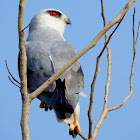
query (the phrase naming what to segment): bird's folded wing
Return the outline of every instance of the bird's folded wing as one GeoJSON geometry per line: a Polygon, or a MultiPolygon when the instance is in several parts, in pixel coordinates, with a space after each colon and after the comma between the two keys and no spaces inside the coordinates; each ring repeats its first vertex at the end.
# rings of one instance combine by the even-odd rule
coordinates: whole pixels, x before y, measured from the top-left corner
{"type": "MultiPolygon", "coordinates": [[[[49,79],[54,73],[53,64],[52,66],[52,61],[50,59],[49,55],[48,50],[45,51],[39,44],[31,43],[33,44],[28,44],[28,46],[26,46],[27,58],[27,71],[28,83],[28,87],[30,90],[34,90],[36,89],[49,79]]],[[[53,83],[44,91],[49,92],[53,92],[56,86],[56,84],[55,82],[53,83]]]]}
{"type": "MultiPolygon", "coordinates": [[[[65,78],[65,83],[68,94],[73,94],[78,93],[83,89],[84,85],[84,77],[79,61],[77,61],[61,75],[60,78],[63,81],[65,78]]],[[[58,71],[67,63],[74,57],[77,53],[73,46],[69,43],[65,41],[58,41],[51,45],[51,51],[52,61],[58,71]]]]}

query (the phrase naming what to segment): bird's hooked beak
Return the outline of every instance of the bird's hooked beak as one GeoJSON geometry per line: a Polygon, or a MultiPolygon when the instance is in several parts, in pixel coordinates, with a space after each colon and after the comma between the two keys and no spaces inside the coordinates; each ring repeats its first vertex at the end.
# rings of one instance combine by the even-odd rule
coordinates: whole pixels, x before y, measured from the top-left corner
{"type": "Polygon", "coordinates": [[[65,24],[70,24],[71,25],[72,24],[69,18],[65,18],[64,21],[67,23],[65,24]]]}

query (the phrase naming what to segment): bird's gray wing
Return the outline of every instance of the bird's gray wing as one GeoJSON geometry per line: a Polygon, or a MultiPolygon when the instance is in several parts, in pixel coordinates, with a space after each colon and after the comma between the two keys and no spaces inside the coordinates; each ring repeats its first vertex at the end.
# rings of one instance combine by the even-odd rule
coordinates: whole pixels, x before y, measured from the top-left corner
{"type": "MultiPolygon", "coordinates": [[[[28,88],[32,91],[36,90],[39,87],[46,81],[54,74],[54,71],[52,63],[49,56],[49,50],[45,49],[43,45],[42,44],[38,42],[39,43],[33,42],[29,42],[31,43],[25,43],[27,44],[26,46],[27,62],[27,72],[28,84],[28,88]]],[[[46,90],[45,88],[45,92],[53,92],[56,86],[55,82],[54,81],[46,90]]]]}
{"type": "MultiPolygon", "coordinates": [[[[65,80],[65,84],[66,88],[67,91],[65,96],[72,105],[75,108],[78,102],[78,93],[83,89],[84,85],[84,77],[79,61],[76,61],[73,65],[68,68],[60,77],[60,78],[62,81],[65,80]]],[[[59,71],[62,67],[72,59],[77,53],[73,46],[69,43],[65,41],[58,41],[54,43],[53,43],[51,47],[51,53],[53,65],[55,66],[55,69],[59,71]]]]}
{"type": "MultiPolygon", "coordinates": [[[[76,61],[73,65],[68,68],[59,78],[61,79],[61,81],[65,83],[65,89],[63,93],[65,96],[65,103],[66,101],[68,105],[72,107],[71,111],[70,113],[70,109],[68,110],[69,107],[67,106],[64,107],[67,109],[55,108],[54,108],[58,119],[60,119],[69,118],[74,111],[78,103],[79,95],[78,93],[83,89],[84,85],[84,77],[79,61],[76,61]],[[72,110],[73,108],[73,112],[72,110]]],[[[55,72],[59,71],[62,67],[72,59],[77,53],[73,46],[69,43],[65,41],[57,41],[51,44],[50,54],[51,52],[52,61],[55,71],[55,72]]]]}
{"type": "MultiPolygon", "coordinates": [[[[26,43],[27,64],[27,79],[28,89],[32,91],[36,90],[39,87],[51,77],[55,73],[53,65],[51,58],[49,49],[46,48],[46,46],[40,42],[29,42],[31,43],[26,43]]],[[[56,83],[59,83],[55,81],[37,97],[45,103],[54,107],[59,108],[58,110],[62,109],[63,107],[63,111],[66,112],[72,113],[73,112],[73,108],[72,107],[68,102],[65,97],[64,90],[65,89],[61,90],[60,89],[56,87],[56,83]]],[[[49,48],[49,44],[47,47],[49,48]]],[[[44,44],[46,45],[48,44],[44,44]]]]}

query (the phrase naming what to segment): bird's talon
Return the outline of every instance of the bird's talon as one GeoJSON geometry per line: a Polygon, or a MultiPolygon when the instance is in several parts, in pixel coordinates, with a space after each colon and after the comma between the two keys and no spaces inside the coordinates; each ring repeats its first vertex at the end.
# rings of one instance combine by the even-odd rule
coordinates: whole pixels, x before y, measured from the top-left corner
{"type": "Polygon", "coordinates": [[[44,107],[45,111],[48,111],[48,107],[45,103],[45,109],[44,107]]]}
{"type": "Polygon", "coordinates": [[[54,108],[52,106],[48,105],[46,106],[50,109],[48,110],[52,110],[54,108]]]}
{"type": "MultiPolygon", "coordinates": [[[[72,124],[71,123],[69,128],[69,134],[72,135],[73,138],[75,138],[77,136],[77,131],[81,132],[80,125],[79,125],[79,122],[76,119],[74,119],[74,122],[72,124]],[[75,130],[75,129],[77,129],[75,130]],[[76,130],[78,130],[76,131],[76,130]]],[[[74,117],[75,118],[75,117],[74,117]]]]}
{"type": "Polygon", "coordinates": [[[69,131],[69,135],[72,135],[73,138],[76,138],[77,134],[75,131],[69,131]]]}
{"type": "Polygon", "coordinates": [[[69,131],[69,135],[73,135],[74,133],[74,131],[69,131]]]}
{"type": "Polygon", "coordinates": [[[74,133],[72,136],[74,138],[76,138],[77,134],[74,133]]]}
{"type": "Polygon", "coordinates": [[[49,111],[50,110],[54,109],[51,107],[53,106],[49,107],[49,111]]]}
{"type": "Polygon", "coordinates": [[[48,111],[48,107],[50,111],[51,110],[54,108],[52,106],[48,105],[43,102],[41,102],[39,106],[40,108],[44,108],[45,111],[48,111]]]}
{"type": "Polygon", "coordinates": [[[45,105],[42,101],[39,106],[40,108],[44,108],[44,104],[45,105]]]}

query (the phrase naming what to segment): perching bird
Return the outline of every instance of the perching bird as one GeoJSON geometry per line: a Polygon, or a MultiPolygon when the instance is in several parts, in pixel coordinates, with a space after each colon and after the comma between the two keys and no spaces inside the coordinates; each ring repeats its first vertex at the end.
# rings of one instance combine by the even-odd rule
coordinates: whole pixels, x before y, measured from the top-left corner
{"type": "MultiPolygon", "coordinates": [[[[29,26],[29,34],[26,42],[27,64],[27,78],[28,92],[30,93],[35,90],[39,87],[52,76],[56,73],[68,62],[74,57],[77,53],[74,47],[64,39],[63,35],[65,28],[67,24],[71,24],[71,21],[61,12],[57,10],[53,9],[45,9],[37,13],[32,19],[29,26]]],[[[75,127],[80,132],[80,126],[78,121],[80,110],[79,102],[78,101],[79,97],[79,93],[80,93],[84,86],[84,78],[82,70],[79,61],[76,61],[73,65],[66,70],[61,76],[40,94],[37,98],[41,101],[40,108],[45,108],[47,111],[48,107],[53,108],[58,122],[62,122],[66,123],[70,125],[69,130],[73,135],[75,127]]],[[[20,66],[19,69],[20,70],[20,66]]]]}

